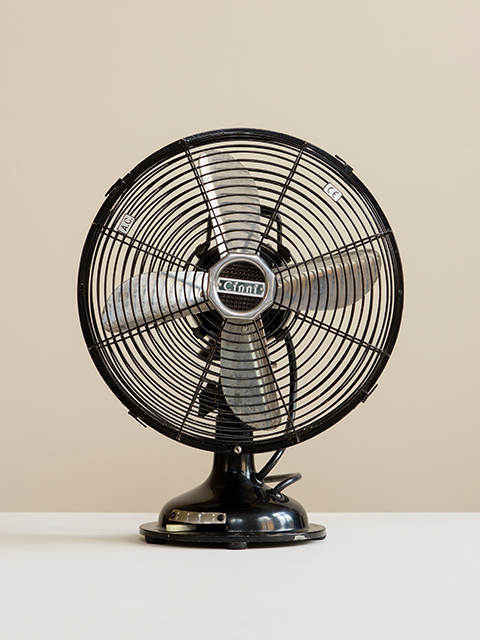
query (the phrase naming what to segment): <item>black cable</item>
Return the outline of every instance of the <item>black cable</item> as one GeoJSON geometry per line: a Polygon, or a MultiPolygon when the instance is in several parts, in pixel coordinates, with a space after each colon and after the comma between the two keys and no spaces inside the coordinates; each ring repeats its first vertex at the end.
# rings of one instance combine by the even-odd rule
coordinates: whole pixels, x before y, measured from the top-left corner
{"type": "MultiPolygon", "coordinates": [[[[284,336],[289,362],[290,379],[289,392],[289,414],[293,423],[295,415],[296,409],[297,390],[298,382],[296,358],[293,342],[288,331],[284,336]]],[[[285,452],[285,448],[276,451],[267,462],[260,471],[256,474],[256,478],[261,481],[266,481],[267,476],[276,465],[285,452]]],[[[302,476],[298,473],[293,474],[287,474],[281,477],[285,479],[296,477],[287,483],[283,482],[279,486],[285,487],[299,480],[302,476]]],[[[277,478],[277,476],[273,476],[267,479],[272,482],[277,482],[271,478],[277,478]]],[[[280,493],[281,490],[275,491],[280,493]]]]}
{"type": "Polygon", "coordinates": [[[300,480],[303,476],[298,472],[294,473],[281,474],[272,476],[268,476],[265,478],[265,482],[272,483],[279,483],[269,492],[275,496],[279,496],[282,492],[285,489],[292,484],[300,480]]]}
{"type": "Polygon", "coordinates": [[[285,449],[280,449],[275,452],[264,466],[256,475],[256,479],[263,481],[270,471],[274,468],[285,451],[285,449]]]}

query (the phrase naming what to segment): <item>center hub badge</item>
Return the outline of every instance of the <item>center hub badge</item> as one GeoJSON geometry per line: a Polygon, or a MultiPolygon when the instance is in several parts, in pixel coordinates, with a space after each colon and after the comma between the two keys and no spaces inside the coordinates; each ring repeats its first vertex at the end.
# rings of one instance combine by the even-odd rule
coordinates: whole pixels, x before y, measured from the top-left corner
{"type": "Polygon", "coordinates": [[[227,278],[219,277],[217,289],[218,293],[227,293],[235,295],[242,295],[263,298],[265,290],[265,284],[262,282],[257,282],[238,280],[227,278]]]}
{"type": "Polygon", "coordinates": [[[252,320],[258,318],[273,302],[276,284],[274,275],[263,259],[254,254],[247,254],[231,253],[224,257],[210,270],[208,298],[225,319],[252,320]]]}

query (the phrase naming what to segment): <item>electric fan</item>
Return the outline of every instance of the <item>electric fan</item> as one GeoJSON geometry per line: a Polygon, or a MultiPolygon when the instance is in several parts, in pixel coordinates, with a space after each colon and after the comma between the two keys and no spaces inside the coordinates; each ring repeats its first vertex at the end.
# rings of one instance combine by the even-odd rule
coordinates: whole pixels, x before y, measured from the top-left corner
{"type": "Polygon", "coordinates": [[[110,388],[138,422],[182,443],[214,453],[213,470],[203,485],[165,504],[157,521],[140,526],[147,542],[216,543],[233,549],[255,544],[325,538],[325,527],[309,523],[305,509],[283,491],[302,476],[298,474],[270,475],[286,447],[301,443],[332,426],[371,394],[396,342],[403,306],[403,277],[397,246],[389,224],[373,197],[345,162],[304,141],[279,133],[250,129],[227,129],[198,134],[176,141],[147,158],[111,187],[88,235],[79,265],[78,299],[82,329],[92,359],[110,388]],[[261,471],[255,468],[254,453],[273,452],[261,471]]]}

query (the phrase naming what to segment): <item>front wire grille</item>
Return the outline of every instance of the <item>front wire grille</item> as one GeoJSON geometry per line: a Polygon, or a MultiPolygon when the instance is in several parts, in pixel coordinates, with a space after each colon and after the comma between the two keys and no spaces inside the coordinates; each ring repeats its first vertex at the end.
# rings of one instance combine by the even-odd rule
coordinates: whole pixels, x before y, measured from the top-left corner
{"type": "MultiPolygon", "coordinates": [[[[369,394],[389,358],[398,333],[403,305],[402,271],[395,240],[383,213],[364,185],[339,162],[316,147],[290,137],[256,130],[226,130],[187,138],[154,154],[124,178],[125,186],[111,193],[98,215],[86,240],[79,273],[79,307],[84,335],[95,364],[111,389],[137,419],[170,437],[199,448],[220,452],[240,443],[246,452],[272,451],[307,439],[336,423],[369,394]],[[226,400],[222,384],[238,375],[238,364],[222,365],[222,317],[204,304],[202,285],[179,314],[174,309],[182,305],[182,281],[204,275],[219,258],[212,232],[208,204],[192,166],[204,152],[229,153],[243,164],[255,182],[261,205],[261,256],[275,272],[287,273],[287,282],[296,283],[305,264],[320,257],[324,262],[339,256],[345,265],[339,277],[346,277],[353,261],[368,250],[378,257],[378,279],[370,292],[350,305],[327,308],[298,306],[277,302],[263,314],[252,370],[261,369],[272,390],[269,394],[247,381],[249,410],[248,419],[240,420],[226,400]],[[163,313],[147,323],[148,310],[155,306],[154,293],[148,292],[143,305],[144,320],[113,334],[101,319],[109,297],[122,283],[135,282],[144,274],[168,274],[174,293],[163,313]],[[265,418],[276,411],[279,417],[275,424],[265,418]]],[[[264,276],[252,263],[237,261],[222,270],[220,277],[255,283],[264,283],[264,276]]],[[[240,293],[219,292],[224,305],[240,312],[255,308],[262,298],[240,293]]]]}

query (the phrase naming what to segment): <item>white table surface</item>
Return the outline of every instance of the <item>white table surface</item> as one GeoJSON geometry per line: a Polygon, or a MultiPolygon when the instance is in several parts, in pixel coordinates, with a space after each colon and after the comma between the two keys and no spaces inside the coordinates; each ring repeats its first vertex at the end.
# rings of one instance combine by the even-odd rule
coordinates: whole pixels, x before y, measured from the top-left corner
{"type": "Polygon", "coordinates": [[[234,550],[146,544],[137,533],[139,524],[157,519],[155,514],[122,513],[108,514],[48,514],[0,513],[0,638],[38,640],[173,638],[181,639],[274,639],[311,637],[328,640],[406,640],[480,640],[480,514],[354,514],[337,513],[311,514],[311,521],[327,526],[328,539],[287,546],[234,550]]]}

